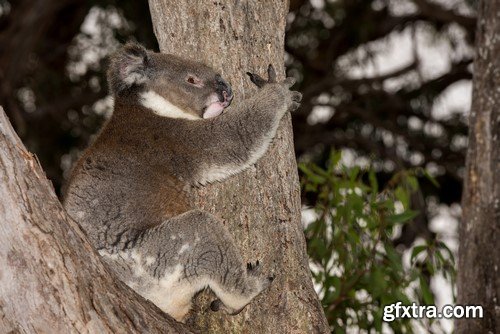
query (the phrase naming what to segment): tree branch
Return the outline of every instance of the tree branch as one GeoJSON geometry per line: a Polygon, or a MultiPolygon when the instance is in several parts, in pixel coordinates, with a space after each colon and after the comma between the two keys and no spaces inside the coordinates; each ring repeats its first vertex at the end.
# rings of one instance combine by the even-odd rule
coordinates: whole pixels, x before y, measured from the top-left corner
{"type": "Polygon", "coordinates": [[[178,323],[164,314],[152,304],[146,301],[109,273],[75,222],[69,218],[58,201],[50,184],[34,156],[28,153],[0,107],[0,212],[3,221],[0,227],[0,263],[2,270],[0,277],[0,300],[1,310],[0,333],[12,332],[33,333],[37,332],[56,333],[88,332],[95,333],[190,333],[186,326],[178,323]]]}
{"type": "Polygon", "coordinates": [[[417,6],[421,14],[426,18],[437,21],[443,23],[457,23],[465,28],[470,31],[474,31],[476,24],[476,17],[466,16],[462,15],[452,10],[447,9],[436,3],[432,3],[426,0],[412,0],[417,6]]]}

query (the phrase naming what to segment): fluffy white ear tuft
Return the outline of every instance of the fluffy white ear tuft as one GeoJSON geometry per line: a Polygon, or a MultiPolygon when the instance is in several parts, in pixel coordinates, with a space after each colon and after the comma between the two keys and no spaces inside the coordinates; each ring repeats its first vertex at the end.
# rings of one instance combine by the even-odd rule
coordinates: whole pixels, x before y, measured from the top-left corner
{"type": "Polygon", "coordinates": [[[148,51],[142,46],[138,44],[129,42],[114,54],[111,58],[108,73],[108,81],[113,92],[118,94],[134,86],[139,86],[145,83],[148,79],[147,71],[148,59],[148,51]]]}

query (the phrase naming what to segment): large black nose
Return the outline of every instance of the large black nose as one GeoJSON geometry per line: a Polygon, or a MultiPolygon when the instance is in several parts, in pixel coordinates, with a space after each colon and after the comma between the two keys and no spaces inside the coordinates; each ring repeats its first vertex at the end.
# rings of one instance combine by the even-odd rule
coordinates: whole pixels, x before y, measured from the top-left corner
{"type": "Polygon", "coordinates": [[[216,87],[217,91],[223,98],[223,100],[230,101],[231,101],[233,97],[233,93],[231,87],[220,75],[216,75],[215,82],[216,80],[216,87]]]}

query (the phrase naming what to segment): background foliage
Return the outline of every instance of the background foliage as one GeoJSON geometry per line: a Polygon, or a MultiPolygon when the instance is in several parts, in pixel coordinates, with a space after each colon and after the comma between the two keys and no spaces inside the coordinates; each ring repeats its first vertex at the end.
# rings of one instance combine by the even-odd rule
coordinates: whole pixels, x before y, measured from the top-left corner
{"type": "MultiPolygon", "coordinates": [[[[329,319],[344,329],[353,324],[361,328],[381,329],[377,315],[384,301],[380,292],[386,290],[388,298],[413,298],[409,291],[413,290],[422,301],[429,301],[436,291],[432,281],[436,271],[448,270],[450,256],[441,255],[446,244],[455,252],[454,228],[458,222],[467,135],[468,100],[472,71],[475,13],[474,0],[291,0],[286,39],[286,62],[289,74],[295,76],[304,95],[303,105],[293,116],[296,156],[303,164],[304,192],[303,203],[314,209],[316,219],[308,225],[307,233],[317,281],[329,319]],[[343,152],[341,161],[330,156],[332,147],[343,152]],[[435,229],[435,222],[442,222],[443,215],[447,218],[444,229],[435,229]],[[407,259],[412,252],[419,253],[415,263],[407,259]],[[427,171],[440,186],[436,187],[422,170],[427,171]],[[364,291],[365,299],[352,298],[364,291]],[[373,309],[367,313],[367,303],[373,303],[373,309]],[[339,272],[332,269],[341,262],[339,272]]],[[[104,73],[106,58],[121,42],[134,39],[153,49],[158,49],[152,29],[147,1],[117,0],[0,0],[0,101],[27,147],[38,156],[48,176],[59,191],[72,163],[110,113],[112,102],[108,97],[104,73]]],[[[409,328],[405,321],[391,325],[396,332],[409,328]]]]}
{"type": "Polygon", "coordinates": [[[418,190],[418,176],[424,176],[434,183],[434,179],[420,169],[397,172],[381,190],[373,169],[348,168],[340,164],[341,153],[331,153],[327,169],[323,169],[314,164],[303,164],[300,168],[303,173],[303,192],[316,197],[315,218],[306,227],[309,254],[315,279],[326,315],[334,333],[343,333],[356,331],[380,332],[390,327],[394,333],[414,333],[418,325],[430,333],[444,330],[438,325],[426,320],[397,319],[392,322],[382,323],[384,306],[400,302],[408,306],[414,302],[420,305],[434,305],[435,301],[429,285],[431,276],[439,273],[448,278],[454,285],[454,255],[444,242],[438,240],[413,246],[404,253],[394,244],[394,237],[402,227],[419,214],[410,207],[410,195],[418,190]]]}

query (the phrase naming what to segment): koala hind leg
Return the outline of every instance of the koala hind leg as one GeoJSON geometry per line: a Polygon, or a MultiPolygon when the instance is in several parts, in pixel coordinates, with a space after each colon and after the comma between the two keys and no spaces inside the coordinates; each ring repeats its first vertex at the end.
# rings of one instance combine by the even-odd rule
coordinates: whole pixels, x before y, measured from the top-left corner
{"type": "Polygon", "coordinates": [[[191,300],[195,293],[209,286],[219,299],[210,305],[213,310],[223,310],[230,314],[237,314],[255,297],[270,285],[272,278],[262,274],[258,262],[254,265],[244,263],[239,251],[230,234],[219,220],[209,213],[199,210],[193,210],[167,220],[159,225],[144,232],[134,245],[134,249],[145,261],[146,268],[156,285],[146,293],[138,292],[152,301],[167,313],[171,314],[175,313],[175,319],[182,319],[189,310],[191,305],[191,300]]]}

